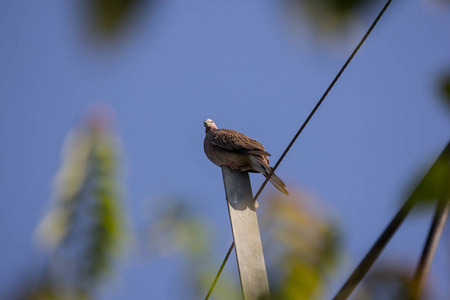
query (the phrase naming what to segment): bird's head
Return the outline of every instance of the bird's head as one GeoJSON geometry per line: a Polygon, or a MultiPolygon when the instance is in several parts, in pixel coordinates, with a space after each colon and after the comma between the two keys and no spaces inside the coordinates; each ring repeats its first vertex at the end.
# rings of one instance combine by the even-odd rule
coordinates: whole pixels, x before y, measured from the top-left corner
{"type": "Polygon", "coordinates": [[[207,119],[204,121],[205,131],[207,132],[212,129],[217,129],[217,127],[213,120],[209,119],[207,119]]]}

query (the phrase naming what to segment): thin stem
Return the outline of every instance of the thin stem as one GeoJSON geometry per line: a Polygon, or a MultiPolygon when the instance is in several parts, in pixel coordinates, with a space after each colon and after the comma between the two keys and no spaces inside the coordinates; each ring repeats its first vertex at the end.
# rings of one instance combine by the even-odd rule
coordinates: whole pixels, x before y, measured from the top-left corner
{"type": "MultiPolygon", "coordinates": [[[[433,172],[434,166],[433,165],[408,199],[372,247],[358,266],[352,273],[333,299],[336,300],[342,300],[347,299],[369,270],[393,235],[401,224],[407,215],[416,203],[417,201],[417,193],[421,188],[429,174],[433,172]]],[[[435,163],[442,159],[446,159],[447,160],[450,154],[450,142],[449,142],[438,158],[435,163]]],[[[444,195],[444,199],[448,199],[449,194],[445,191],[444,195]]],[[[448,213],[448,206],[447,208],[447,215],[448,213]]]]}
{"type": "Polygon", "coordinates": [[[420,299],[424,285],[425,285],[428,274],[441,236],[449,213],[450,207],[450,200],[445,199],[438,202],[433,219],[426,242],[424,246],[423,251],[412,282],[412,299],[420,299]]]}
{"type": "Polygon", "coordinates": [[[409,198],[401,208],[384,231],[369,251],[364,258],[356,268],[333,299],[336,300],[342,300],[347,299],[366,274],[383,250],[389,241],[410,211],[414,205],[414,202],[409,198]]]}

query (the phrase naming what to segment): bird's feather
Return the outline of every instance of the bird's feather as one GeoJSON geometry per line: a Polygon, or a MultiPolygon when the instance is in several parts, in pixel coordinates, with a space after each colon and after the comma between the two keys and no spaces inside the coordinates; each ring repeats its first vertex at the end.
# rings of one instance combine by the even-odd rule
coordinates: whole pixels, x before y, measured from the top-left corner
{"type": "Polygon", "coordinates": [[[266,153],[264,146],[256,140],[250,138],[243,134],[233,130],[227,129],[217,129],[212,139],[212,144],[217,147],[229,151],[251,154],[260,155],[271,156],[267,151],[266,153]]]}

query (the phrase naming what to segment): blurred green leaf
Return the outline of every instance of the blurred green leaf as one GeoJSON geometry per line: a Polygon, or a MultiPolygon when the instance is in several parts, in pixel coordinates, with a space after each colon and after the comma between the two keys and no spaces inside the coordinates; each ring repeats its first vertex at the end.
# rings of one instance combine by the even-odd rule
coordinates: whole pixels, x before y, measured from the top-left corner
{"type": "MultiPolygon", "coordinates": [[[[204,297],[208,290],[217,271],[217,259],[214,259],[211,247],[213,234],[211,231],[212,227],[210,222],[193,210],[188,201],[181,198],[173,197],[158,201],[160,203],[165,203],[155,215],[146,230],[146,240],[152,254],[158,256],[170,256],[181,255],[184,259],[186,265],[182,268],[188,271],[184,274],[180,274],[180,277],[188,281],[196,298],[204,297]]],[[[237,299],[242,298],[240,288],[229,277],[227,274],[222,274],[221,278],[214,291],[214,299],[237,299]]]]}
{"type": "Polygon", "coordinates": [[[347,28],[347,26],[364,14],[368,12],[377,1],[367,0],[285,0],[286,8],[286,12],[296,19],[301,20],[307,20],[320,33],[335,33],[347,28]]]}
{"type": "Polygon", "coordinates": [[[446,73],[448,74],[444,74],[440,80],[439,87],[441,94],[447,105],[450,109],[450,73],[446,73]]]}
{"type": "Polygon", "coordinates": [[[90,14],[92,17],[94,22],[93,23],[97,32],[104,34],[112,34],[117,32],[132,15],[132,14],[139,6],[143,0],[90,0],[92,1],[87,1],[87,5],[90,10],[90,14]]]}
{"type": "Polygon", "coordinates": [[[150,226],[148,226],[147,238],[151,250],[158,255],[172,255],[176,253],[186,253],[194,256],[198,254],[202,255],[206,250],[206,242],[207,236],[206,227],[200,219],[194,218],[195,214],[188,209],[183,201],[179,199],[166,200],[163,201],[168,204],[157,213],[156,220],[152,221],[150,226]]]}
{"type": "Polygon", "coordinates": [[[91,300],[92,298],[88,294],[81,292],[68,293],[62,294],[57,292],[55,287],[51,285],[44,286],[40,286],[35,289],[29,289],[24,291],[16,300],[91,300]]]}
{"type": "Polygon", "coordinates": [[[411,200],[418,202],[428,202],[433,200],[444,199],[448,198],[450,194],[450,142],[445,149],[439,157],[435,162],[422,180],[417,186],[415,190],[411,196],[411,200]]]}
{"type": "Polygon", "coordinates": [[[274,299],[311,299],[320,298],[320,293],[324,288],[329,274],[334,268],[340,253],[340,249],[338,226],[322,212],[313,210],[310,198],[302,194],[294,193],[289,197],[272,197],[259,209],[261,230],[265,247],[266,262],[268,266],[269,279],[272,279],[271,288],[274,299]]]}
{"type": "Polygon", "coordinates": [[[103,115],[96,115],[90,119],[88,123],[72,132],[67,139],[64,147],[62,164],[55,181],[55,189],[49,212],[45,216],[38,229],[39,240],[51,251],[48,271],[52,280],[51,285],[58,289],[62,289],[69,299],[73,295],[78,300],[81,294],[85,298],[104,275],[110,270],[114,258],[118,253],[124,241],[126,224],[124,210],[122,206],[121,191],[118,179],[118,143],[116,138],[109,129],[103,115]]]}

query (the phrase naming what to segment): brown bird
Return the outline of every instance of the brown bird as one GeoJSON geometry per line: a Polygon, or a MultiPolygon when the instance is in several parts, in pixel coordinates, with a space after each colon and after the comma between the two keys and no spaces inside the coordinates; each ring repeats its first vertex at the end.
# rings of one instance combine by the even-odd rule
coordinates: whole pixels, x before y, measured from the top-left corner
{"type": "MultiPolygon", "coordinates": [[[[251,172],[258,172],[267,177],[272,169],[269,165],[269,158],[270,154],[266,152],[264,146],[257,141],[250,138],[243,134],[233,130],[227,129],[218,129],[215,123],[210,119],[206,119],[204,122],[206,136],[204,140],[204,151],[209,160],[219,167],[228,166],[233,170],[237,170],[251,172]]],[[[287,195],[289,194],[283,181],[273,173],[269,180],[278,190],[287,195]]]]}

